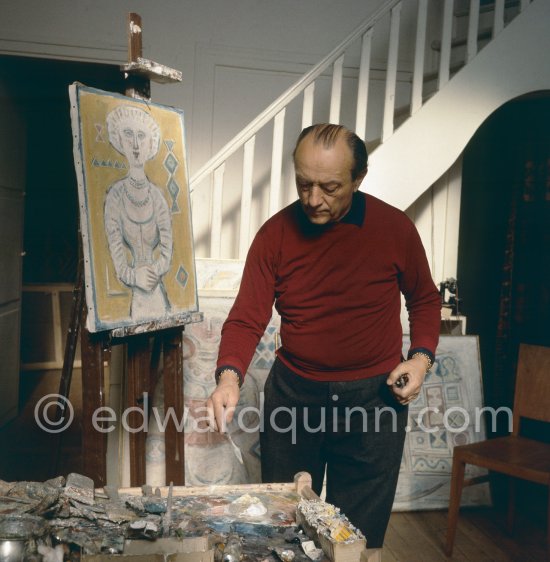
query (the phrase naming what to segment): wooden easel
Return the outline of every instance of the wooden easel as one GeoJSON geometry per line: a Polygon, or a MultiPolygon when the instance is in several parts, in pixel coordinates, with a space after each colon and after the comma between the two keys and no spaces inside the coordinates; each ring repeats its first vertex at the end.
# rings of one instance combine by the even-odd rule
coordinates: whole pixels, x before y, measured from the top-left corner
{"type": "MultiPolygon", "coordinates": [[[[178,420],[182,419],[184,410],[182,336],[185,324],[201,320],[201,313],[190,314],[175,326],[165,327],[159,323],[155,326],[138,326],[110,332],[90,333],[86,327],[86,308],[82,258],[79,262],[77,281],[74,292],[72,313],[67,338],[59,394],[68,398],[79,331],[81,339],[83,409],[82,414],[82,451],[83,473],[93,479],[97,488],[106,485],[107,434],[95,430],[93,422],[94,411],[105,406],[104,373],[104,360],[112,345],[125,344],[127,353],[127,378],[126,407],[148,408],[143,402],[144,393],[152,397],[158,376],[160,354],[163,353],[164,406],[167,413],[171,407],[178,420]]],[[[181,72],[142,58],[142,23],[139,14],[129,13],[128,18],[128,64],[121,68],[127,79],[126,96],[150,100],[150,80],[165,84],[181,81],[181,72]]],[[[176,485],[184,485],[184,433],[178,431],[173,423],[168,423],[164,434],[165,443],[166,482],[172,482],[176,485]]],[[[145,455],[146,433],[140,431],[136,433],[129,433],[130,457],[130,486],[145,485],[145,455]]],[[[134,429],[142,423],[139,412],[132,412],[128,417],[128,425],[134,429]]],[[[54,457],[57,464],[59,442],[54,457]]]]}

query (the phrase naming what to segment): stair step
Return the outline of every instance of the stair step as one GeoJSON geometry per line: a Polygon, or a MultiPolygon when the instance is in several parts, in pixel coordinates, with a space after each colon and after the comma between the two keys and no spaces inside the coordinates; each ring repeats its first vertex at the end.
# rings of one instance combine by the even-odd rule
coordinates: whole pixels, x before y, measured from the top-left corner
{"type": "MultiPolygon", "coordinates": [[[[465,66],[465,62],[461,62],[455,64],[450,67],[450,73],[451,77],[455,74],[465,66]]],[[[429,73],[425,75],[424,76],[424,82],[429,82],[435,80],[437,80],[439,76],[439,71],[434,71],[436,72],[429,73]]]]}
{"type": "MultiPolygon", "coordinates": [[[[477,37],[478,41],[490,40],[492,36],[492,29],[487,29],[479,32],[477,37]]],[[[467,42],[467,38],[459,38],[451,41],[451,48],[461,47],[466,46],[467,42]]],[[[437,52],[441,51],[441,40],[433,40],[431,43],[431,49],[437,52]]]]}

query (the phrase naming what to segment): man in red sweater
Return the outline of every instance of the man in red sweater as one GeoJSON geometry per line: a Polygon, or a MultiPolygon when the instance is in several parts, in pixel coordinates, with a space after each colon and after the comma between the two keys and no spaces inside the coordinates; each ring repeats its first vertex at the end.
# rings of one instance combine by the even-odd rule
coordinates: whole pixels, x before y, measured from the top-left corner
{"type": "Polygon", "coordinates": [[[426,256],[414,224],[400,211],[358,189],[367,172],[367,152],[363,141],[341,125],[323,124],[307,127],[298,138],[294,154],[298,200],[264,223],[249,249],[238,296],[224,325],[216,373],[217,386],[208,403],[219,429],[231,420],[246,370],[271,316],[273,303],[281,317],[281,346],[265,385],[264,425],[260,438],[263,482],[291,481],[295,473],[304,470],[312,474],[314,491],[321,492],[325,470],[327,474],[327,501],[338,506],[365,535],[369,548],[381,548],[395,493],[406,429],[408,403],[415,399],[434,358],[440,326],[440,296],[432,280],[426,256]],[[407,360],[402,359],[401,292],[409,313],[411,344],[407,360]]]}

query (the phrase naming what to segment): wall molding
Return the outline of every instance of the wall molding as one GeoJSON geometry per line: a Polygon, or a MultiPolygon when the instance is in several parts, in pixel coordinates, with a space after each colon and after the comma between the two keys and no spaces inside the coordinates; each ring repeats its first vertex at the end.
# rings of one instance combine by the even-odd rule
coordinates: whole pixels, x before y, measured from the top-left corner
{"type": "Polygon", "coordinates": [[[125,64],[127,57],[127,45],[118,45],[99,47],[92,45],[87,45],[67,43],[55,43],[44,41],[36,41],[6,38],[0,38],[0,55],[23,56],[38,58],[64,60],[79,62],[90,62],[110,64],[125,64]]]}

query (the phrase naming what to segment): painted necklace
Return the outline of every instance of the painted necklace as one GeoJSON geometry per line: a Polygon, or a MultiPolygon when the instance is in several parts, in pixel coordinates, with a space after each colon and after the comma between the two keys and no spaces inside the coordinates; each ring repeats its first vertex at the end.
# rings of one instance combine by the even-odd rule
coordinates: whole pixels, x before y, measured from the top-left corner
{"type": "MultiPolygon", "coordinates": [[[[129,201],[135,206],[140,208],[145,206],[149,203],[150,199],[150,191],[151,190],[147,189],[147,194],[145,198],[141,199],[137,199],[133,196],[125,183],[124,186],[124,192],[129,201]]],[[[130,177],[129,180],[134,187],[138,189],[144,189],[145,185],[147,185],[147,180],[143,180],[142,182],[138,182],[130,177]]]]}

